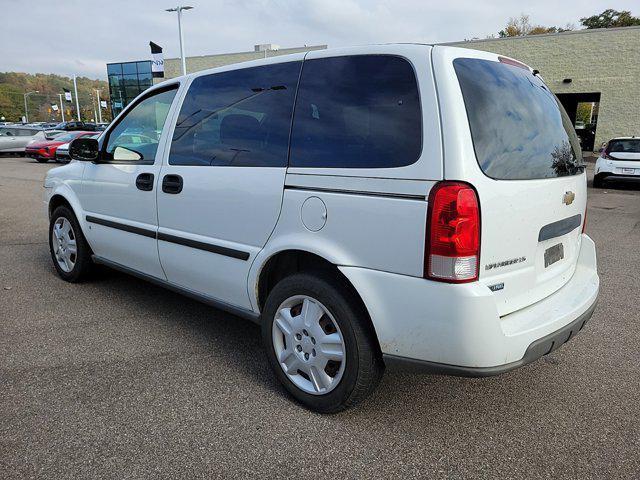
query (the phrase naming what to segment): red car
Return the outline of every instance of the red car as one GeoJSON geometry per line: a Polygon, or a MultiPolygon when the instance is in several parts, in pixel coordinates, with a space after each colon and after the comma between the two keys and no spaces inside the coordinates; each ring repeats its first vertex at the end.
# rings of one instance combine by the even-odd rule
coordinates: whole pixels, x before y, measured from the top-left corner
{"type": "Polygon", "coordinates": [[[25,149],[26,156],[36,159],[38,162],[43,163],[47,162],[51,159],[55,159],[55,155],[57,147],[63,144],[70,142],[76,138],[95,134],[95,132],[87,131],[72,131],[74,132],[61,133],[52,138],[33,142],[27,145],[25,149]]]}

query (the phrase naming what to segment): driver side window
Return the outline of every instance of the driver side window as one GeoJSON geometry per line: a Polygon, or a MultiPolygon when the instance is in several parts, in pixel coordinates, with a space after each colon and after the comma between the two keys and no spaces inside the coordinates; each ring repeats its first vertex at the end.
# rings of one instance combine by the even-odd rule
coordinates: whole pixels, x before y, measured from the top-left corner
{"type": "Polygon", "coordinates": [[[170,90],[166,90],[146,98],[139,103],[131,110],[126,115],[109,134],[103,154],[105,160],[117,162],[154,164],[159,139],[171,105],[177,91],[177,87],[170,90]]]}

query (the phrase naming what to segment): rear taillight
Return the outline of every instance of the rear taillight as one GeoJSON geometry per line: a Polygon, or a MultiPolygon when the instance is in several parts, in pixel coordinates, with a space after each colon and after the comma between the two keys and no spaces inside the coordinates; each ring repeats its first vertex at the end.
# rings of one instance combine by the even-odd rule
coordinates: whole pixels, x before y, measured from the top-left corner
{"type": "Polygon", "coordinates": [[[582,233],[584,234],[585,232],[587,220],[587,208],[585,205],[584,220],[583,218],[582,233]]]}
{"type": "Polygon", "coordinates": [[[427,221],[424,278],[440,281],[454,283],[470,282],[478,279],[480,248],[480,212],[478,198],[475,189],[468,184],[460,182],[445,181],[436,184],[431,190],[429,195],[427,221]]]}

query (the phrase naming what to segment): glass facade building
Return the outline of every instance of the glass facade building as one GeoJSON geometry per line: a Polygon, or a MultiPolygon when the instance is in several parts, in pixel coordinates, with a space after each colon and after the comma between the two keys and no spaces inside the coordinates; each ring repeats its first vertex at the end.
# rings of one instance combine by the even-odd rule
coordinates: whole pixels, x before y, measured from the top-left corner
{"type": "Polygon", "coordinates": [[[145,61],[138,61],[119,63],[113,63],[107,64],[107,70],[111,105],[113,118],[114,118],[135,98],[143,91],[152,86],[153,82],[151,68],[151,60],[145,61]]]}

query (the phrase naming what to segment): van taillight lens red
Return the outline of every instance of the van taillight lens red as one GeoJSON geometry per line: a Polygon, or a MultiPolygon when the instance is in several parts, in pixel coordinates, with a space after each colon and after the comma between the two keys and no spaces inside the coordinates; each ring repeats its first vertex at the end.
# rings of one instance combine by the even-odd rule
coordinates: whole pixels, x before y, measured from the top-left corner
{"type": "Polygon", "coordinates": [[[428,206],[424,277],[431,279],[445,282],[458,283],[473,281],[478,279],[480,248],[480,212],[478,198],[475,189],[466,183],[445,181],[436,184],[430,191],[428,206]]]}

